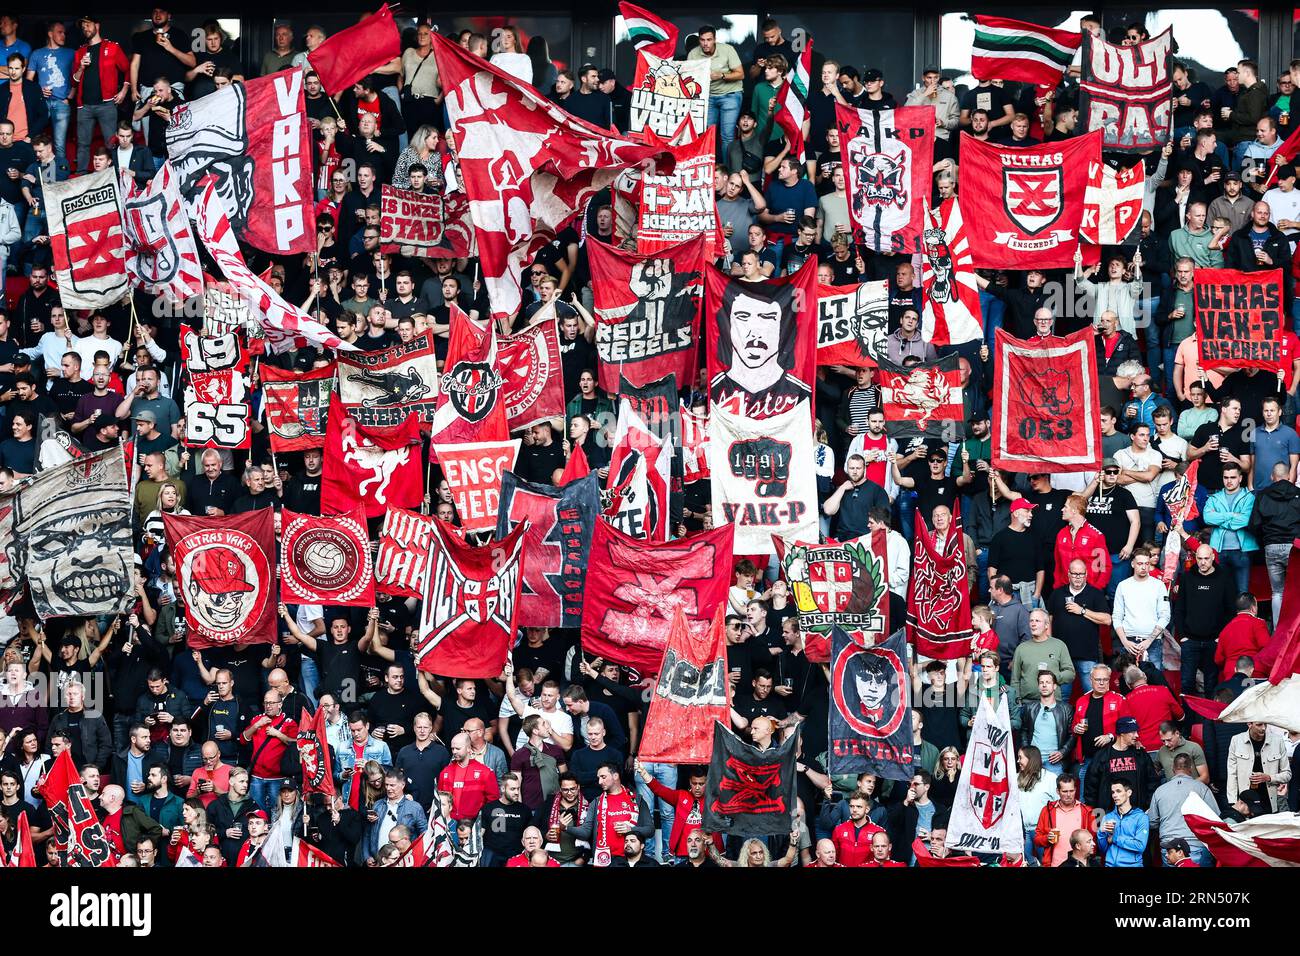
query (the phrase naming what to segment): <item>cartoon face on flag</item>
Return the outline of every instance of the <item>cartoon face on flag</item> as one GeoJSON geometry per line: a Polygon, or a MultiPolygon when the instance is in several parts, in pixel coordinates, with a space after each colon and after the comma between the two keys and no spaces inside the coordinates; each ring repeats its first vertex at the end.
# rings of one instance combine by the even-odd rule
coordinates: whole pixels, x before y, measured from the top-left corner
{"type": "Polygon", "coordinates": [[[164,515],[165,532],[176,563],[178,580],[184,597],[190,647],[199,648],[274,641],[275,635],[274,566],[275,544],[274,524],[271,508],[219,518],[164,515]]]}
{"type": "Polygon", "coordinates": [[[738,281],[712,268],[706,271],[708,329],[706,333],[710,406],[727,408],[734,414],[753,419],[763,419],[783,414],[811,396],[816,360],[816,343],[812,328],[816,293],[816,257],[812,257],[793,276],[753,283],[738,281]]]}
{"type": "Polygon", "coordinates": [[[631,97],[629,131],[635,133],[648,130],[660,139],[671,140],[685,127],[687,141],[701,138],[706,131],[710,82],[709,59],[679,60],[664,59],[642,50],[637,57],[636,75],[629,91],[631,97]]]}
{"type": "Polygon", "coordinates": [[[859,642],[839,627],[831,628],[832,662],[830,680],[831,703],[829,769],[835,774],[872,773],[891,779],[909,780],[915,771],[911,721],[911,685],[905,639],[901,630],[879,644],[859,642]]]}
{"type": "Polygon", "coordinates": [[[836,124],[840,134],[841,151],[850,217],[854,225],[855,240],[874,251],[909,254],[919,251],[933,162],[934,112],[930,107],[906,107],[890,110],[861,110],[836,103],[836,124]]]}
{"type": "Polygon", "coordinates": [[[35,609],[42,620],[57,617],[108,615],[123,611],[133,600],[131,503],[123,452],[117,448],[80,458],[46,470],[24,484],[13,495],[3,519],[9,533],[4,543],[9,575],[27,583],[35,609]]]}
{"type": "Polygon", "coordinates": [[[969,242],[958,199],[953,196],[928,215],[923,237],[921,272],[923,294],[922,336],[937,347],[981,340],[984,336],[979,293],[969,242]]]}

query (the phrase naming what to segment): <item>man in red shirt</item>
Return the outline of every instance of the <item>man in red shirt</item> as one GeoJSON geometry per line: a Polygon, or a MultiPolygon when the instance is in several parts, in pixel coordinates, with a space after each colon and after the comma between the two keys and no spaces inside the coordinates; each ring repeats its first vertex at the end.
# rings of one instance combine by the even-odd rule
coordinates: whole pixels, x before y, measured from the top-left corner
{"type": "Polygon", "coordinates": [[[438,788],[440,792],[452,794],[452,817],[456,820],[476,819],[484,805],[499,798],[500,792],[496,777],[486,765],[470,758],[470,747],[468,735],[462,732],[453,737],[450,748],[453,761],[439,773],[438,788]]]}
{"type": "Polygon", "coordinates": [[[1111,558],[1103,534],[1086,520],[1086,499],[1079,495],[1070,495],[1061,511],[1066,524],[1058,533],[1055,546],[1054,587],[1059,588],[1067,585],[1069,564],[1076,559],[1083,559],[1088,569],[1087,582],[1100,590],[1105,591],[1109,583],[1112,570],[1111,558]]]}
{"type": "Polygon", "coordinates": [[[1134,664],[1125,669],[1124,678],[1130,689],[1125,699],[1126,713],[1138,720],[1140,745],[1149,752],[1157,751],[1161,745],[1159,733],[1160,724],[1164,721],[1180,721],[1184,715],[1184,711],[1167,687],[1150,685],[1145,673],[1134,664]]]}
{"type": "Polygon", "coordinates": [[[905,863],[891,859],[892,843],[886,831],[879,830],[870,837],[871,858],[860,865],[867,868],[905,867],[905,863]]]}
{"type": "Polygon", "coordinates": [[[1254,659],[1270,639],[1266,624],[1257,616],[1258,602],[1250,593],[1242,593],[1237,600],[1237,613],[1223,629],[1219,636],[1214,659],[1221,675],[1235,671],[1237,660],[1244,655],[1254,659]]]}
{"type": "Polygon", "coordinates": [[[130,89],[129,70],[130,62],[121,47],[113,41],[101,38],[99,22],[91,14],[80,17],[80,25],[86,42],[74,53],[72,80],[76,86],[77,124],[77,165],[73,171],[90,172],[90,152],[95,124],[98,123],[106,147],[114,141],[117,119],[117,108],[126,97],[130,89]]]}
{"type": "MultiPolygon", "coordinates": [[[[540,850],[545,850],[541,830],[534,826],[528,826],[523,832],[521,839],[521,845],[522,849],[520,853],[508,859],[505,865],[509,868],[528,867],[532,865],[532,856],[540,850]]],[[[548,857],[547,867],[559,867],[560,863],[548,857]]]]}
{"type": "MultiPolygon", "coordinates": [[[[688,790],[670,789],[657,780],[636,760],[634,769],[651,790],[657,798],[667,801],[675,808],[669,842],[669,851],[674,857],[685,858],[687,854],[686,840],[690,833],[702,825],[703,803],[708,774],[701,768],[692,768],[688,775],[688,790]]],[[[722,834],[713,834],[712,838],[719,852],[724,849],[722,834]]]]}
{"type": "Polygon", "coordinates": [[[1187,867],[1198,868],[1198,863],[1191,857],[1189,844],[1185,838],[1178,837],[1166,841],[1163,847],[1165,856],[1166,864],[1171,867],[1187,867]]]}
{"type": "Polygon", "coordinates": [[[1127,713],[1123,706],[1125,698],[1117,692],[1111,690],[1112,673],[1110,667],[1101,663],[1093,664],[1091,672],[1092,690],[1076,701],[1072,729],[1076,739],[1074,755],[1079,764],[1075,769],[1079,779],[1079,793],[1083,792],[1087,770],[1095,754],[1113,741],[1116,736],[1116,721],[1127,713]]]}
{"type": "Polygon", "coordinates": [[[872,839],[874,834],[883,833],[883,829],[868,819],[868,800],[860,794],[856,794],[848,800],[849,820],[838,825],[832,832],[831,839],[835,846],[838,862],[847,867],[863,866],[872,855],[872,839]]]}
{"type": "Polygon", "coordinates": [[[274,810],[279,801],[280,785],[285,778],[281,771],[282,759],[288,746],[296,749],[297,723],[284,713],[280,693],[272,688],[264,696],[264,712],[253,719],[241,736],[245,744],[251,744],[252,756],[250,763],[251,779],[251,797],[256,804],[268,813],[274,810]]]}

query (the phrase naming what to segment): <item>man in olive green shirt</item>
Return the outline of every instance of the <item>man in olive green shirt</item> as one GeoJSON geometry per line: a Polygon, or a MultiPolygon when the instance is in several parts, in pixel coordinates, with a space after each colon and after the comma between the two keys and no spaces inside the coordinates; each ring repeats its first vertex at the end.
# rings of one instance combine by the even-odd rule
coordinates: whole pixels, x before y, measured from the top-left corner
{"type": "Polygon", "coordinates": [[[698,30],[699,45],[688,53],[688,60],[710,59],[710,80],[708,115],[708,125],[718,127],[719,154],[724,158],[734,137],[741,105],[744,72],[736,50],[731,44],[717,42],[715,27],[705,25],[698,30]]]}
{"type": "Polygon", "coordinates": [[[1033,700],[1038,692],[1038,673],[1043,670],[1050,671],[1056,679],[1061,699],[1068,700],[1069,688],[1076,674],[1068,648],[1063,642],[1050,636],[1049,615],[1041,608],[1030,611],[1029,620],[1031,639],[1016,646],[1011,669],[1011,682],[1021,700],[1033,700]]]}

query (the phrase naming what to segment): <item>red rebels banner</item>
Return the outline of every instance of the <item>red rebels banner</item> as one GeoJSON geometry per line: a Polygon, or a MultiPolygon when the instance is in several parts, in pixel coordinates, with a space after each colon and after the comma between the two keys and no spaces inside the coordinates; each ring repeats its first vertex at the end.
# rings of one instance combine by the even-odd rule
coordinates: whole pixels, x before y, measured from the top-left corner
{"type": "Polygon", "coordinates": [[[849,215],[854,227],[855,241],[878,253],[912,254],[919,251],[934,162],[935,114],[929,105],[879,110],[866,110],[835,104],[835,120],[840,136],[840,155],[843,163],[849,215]]]}
{"type": "Polygon", "coordinates": [[[425,588],[425,578],[433,518],[420,513],[399,508],[388,508],[380,534],[375,561],[375,582],[377,591],[384,594],[422,598],[425,588]]]}
{"type": "Polygon", "coordinates": [[[889,329],[889,280],[876,280],[849,286],[818,286],[818,323],[816,361],[818,365],[839,365],[874,368],[886,358],[889,329]]]}
{"type": "Polygon", "coordinates": [[[400,425],[389,427],[364,427],[351,418],[336,402],[330,405],[321,488],[321,509],[330,513],[350,512],[359,502],[363,502],[368,519],[383,516],[388,507],[416,508],[423,502],[424,480],[420,448],[421,434],[419,419],[413,414],[400,425]]]}
{"type": "Polygon", "coordinates": [[[472,255],[473,231],[469,218],[469,202],[463,193],[418,193],[384,184],[381,188],[381,242],[383,251],[427,258],[464,258],[472,255]]]}
{"type": "Polygon", "coordinates": [[[413,412],[426,421],[433,421],[438,399],[439,374],[432,333],[425,332],[406,342],[375,352],[356,351],[338,355],[338,387],[339,401],[356,421],[367,426],[399,426],[413,412]]]}
{"type": "Polygon", "coordinates": [[[476,548],[459,539],[444,522],[435,519],[431,529],[428,576],[414,658],[419,670],[447,677],[494,678],[501,676],[515,633],[523,544],[529,522],[523,521],[506,538],[476,548]]]}
{"type": "Polygon", "coordinates": [[[678,609],[685,615],[690,632],[698,637],[706,634],[715,611],[726,602],[731,577],[733,528],[729,525],[664,543],[653,543],[621,533],[603,521],[598,521],[593,536],[585,588],[581,635],[583,652],[632,667],[644,674],[655,673],[662,664],[673,617],[678,609]]]}
{"type": "Polygon", "coordinates": [[[117,855],[94,808],[73,760],[71,748],[66,748],[59,753],[41,786],[41,796],[50,813],[54,828],[54,839],[62,865],[67,867],[92,868],[116,867],[117,855]]]}
{"type": "Polygon", "coordinates": [[[285,602],[343,606],[375,607],[375,584],[364,509],[359,507],[344,515],[319,517],[294,513],[286,508],[282,512],[279,573],[281,584],[281,600],[285,602]]]}
{"type": "Polygon", "coordinates": [[[259,373],[262,383],[264,408],[272,450],[279,453],[323,448],[336,371],[332,362],[328,367],[301,372],[281,370],[267,364],[259,364],[259,373]]]}
{"type": "Polygon", "coordinates": [[[706,273],[706,341],[710,405],[721,404],[734,414],[760,421],[792,410],[802,399],[811,399],[817,359],[816,309],[817,295],[817,258],[813,255],[794,275],[760,282],[743,282],[710,267],[706,273]]]}
{"type": "Polygon", "coordinates": [[[502,387],[509,431],[514,432],[539,422],[566,415],[558,328],[551,309],[551,317],[536,323],[518,335],[497,337],[497,369],[502,377],[502,387]]]}
{"type": "Polygon", "coordinates": [[[1031,147],[1013,147],[977,140],[965,133],[961,139],[962,177],[962,200],[975,268],[1004,268],[1013,260],[1018,269],[1073,268],[1076,250],[1081,251],[1085,266],[1099,261],[1099,248],[1078,242],[1091,163],[1100,161],[1101,135],[1099,131],[1074,138],[1031,147]]]}
{"type": "Polygon", "coordinates": [[[502,377],[496,366],[496,343],[495,324],[490,322],[485,329],[478,326],[453,302],[450,306],[450,327],[448,349],[431,429],[434,442],[450,444],[473,441],[505,441],[508,435],[505,404],[502,398],[502,377]]]}
{"type": "Polygon", "coordinates": [[[469,199],[484,276],[495,320],[516,314],[521,304],[520,276],[523,264],[587,207],[588,200],[611,183],[622,169],[660,163],[660,172],[672,169],[672,154],[655,147],[642,145],[577,120],[522,81],[435,33],[432,46],[450,120],[449,135],[458,158],[463,187],[469,199]]]}
{"type": "Polygon", "coordinates": [[[992,461],[993,467],[1021,473],[1099,471],[1102,455],[1095,338],[1091,327],[1068,336],[1022,341],[999,329],[995,342],[995,373],[992,416],[992,461]]]}
{"type": "Polygon", "coordinates": [[[190,198],[200,191],[200,182],[212,175],[224,210],[241,240],[265,252],[277,254],[307,253],[316,250],[315,207],[312,177],[311,127],[306,118],[302,68],[296,68],[230,85],[197,100],[174,107],[166,134],[167,154],[183,195],[190,198]]]}
{"type": "Polygon", "coordinates": [[[639,755],[641,760],[675,764],[706,764],[711,758],[714,722],[728,723],[730,719],[731,689],[728,678],[727,645],[724,623],[726,603],[719,605],[707,630],[693,634],[680,607],[674,609],[662,663],[659,668],[641,741],[639,755]]]}
{"type": "Polygon", "coordinates": [[[464,531],[473,533],[494,530],[497,522],[503,472],[513,469],[521,443],[519,439],[505,441],[431,445],[432,452],[450,486],[450,490],[464,531]]]}
{"type": "MultiPolygon", "coordinates": [[[[640,210],[637,237],[638,253],[659,253],[676,244],[702,235],[705,243],[705,258],[711,261],[726,239],[720,233],[714,188],[715,154],[715,128],[709,127],[704,134],[687,144],[669,147],[676,160],[673,172],[661,175],[648,173],[642,177],[640,210]]],[[[652,143],[659,139],[647,130],[646,135],[652,143]]]]}
{"type": "Polygon", "coordinates": [[[1195,271],[1194,306],[1200,362],[1203,368],[1260,368],[1276,372],[1290,366],[1290,360],[1284,351],[1282,277],[1281,269],[1256,272],[1202,268],[1195,271]]]}
{"type": "Polygon", "coordinates": [[[703,290],[705,238],[699,235],[651,254],[631,253],[598,241],[589,241],[586,246],[592,281],[599,386],[610,395],[618,393],[621,377],[634,386],[644,386],[672,374],[681,389],[690,386],[696,363],[699,313],[703,290]]]}
{"type": "Polygon", "coordinates": [[[970,586],[968,579],[960,514],[953,513],[950,526],[940,542],[938,531],[932,536],[927,521],[918,510],[915,514],[914,564],[909,581],[907,622],[907,638],[918,654],[941,660],[959,659],[970,654],[971,621],[970,586]]]}
{"type": "Polygon", "coordinates": [[[257,643],[274,643],[276,639],[276,602],[274,595],[276,545],[273,509],[266,508],[251,512],[215,518],[163,515],[166,537],[175,561],[179,586],[183,596],[189,647],[198,649],[257,643]]]}

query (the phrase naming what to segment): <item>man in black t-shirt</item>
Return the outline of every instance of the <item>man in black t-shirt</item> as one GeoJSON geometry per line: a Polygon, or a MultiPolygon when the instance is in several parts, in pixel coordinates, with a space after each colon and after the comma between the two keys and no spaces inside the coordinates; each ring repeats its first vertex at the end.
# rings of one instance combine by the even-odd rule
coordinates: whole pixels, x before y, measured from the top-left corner
{"type": "Polygon", "coordinates": [[[977,110],[985,111],[989,118],[988,126],[990,131],[1002,126],[1009,125],[1014,115],[1014,110],[1011,98],[1002,88],[994,85],[991,80],[985,80],[962,97],[961,103],[960,126],[969,132],[971,125],[971,114],[977,110]]]}
{"type": "Polygon", "coordinates": [[[529,481],[545,484],[557,484],[555,472],[564,468],[566,463],[562,446],[555,439],[554,431],[549,423],[544,422],[532,425],[531,432],[533,440],[531,444],[525,444],[521,449],[515,472],[517,476],[529,481]]]}
{"type": "Polygon", "coordinates": [[[1032,514],[1035,506],[1023,498],[1018,498],[1011,504],[1011,521],[1009,526],[993,536],[988,549],[988,577],[990,585],[1000,575],[1006,575],[1024,599],[1024,589],[1029,589],[1034,599],[1041,599],[1044,583],[1044,575],[1039,554],[1031,527],[1032,514]]]}
{"type": "Polygon", "coordinates": [[[1103,462],[1099,481],[1087,497],[1086,520],[1103,533],[1114,566],[1125,565],[1125,569],[1117,569],[1111,579],[1117,582],[1128,576],[1126,565],[1138,540],[1140,529],[1140,514],[1132,494],[1118,483],[1120,469],[1114,458],[1106,458],[1103,462]]]}
{"type": "Polygon", "coordinates": [[[1231,462],[1239,466],[1244,474],[1250,474],[1254,462],[1240,424],[1242,403],[1234,396],[1221,401],[1219,419],[1200,425],[1189,443],[1188,460],[1201,462],[1198,472],[1198,502],[1203,502],[1208,494],[1223,489],[1222,472],[1224,463],[1231,462]]]}
{"type": "Polygon", "coordinates": [[[954,478],[946,474],[947,454],[941,449],[933,449],[927,455],[928,474],[913,478],[903,474],[897,467],[897,454],[893,460],[894,479],[900,488],[915,490],[915,509],[924,517],[928,526],[935,508],[942,505],[952,510],[957,497],[959,487],[969,484],[972,479],[964,455],[962,462],[962,474],[954,478]]]}
{"type": "Polygon", "coordinates": [[[733,707],[748,722],[759,716],[767,716],[779,721],[784,719],[788,712],[783,699],[774,689],[774,680],[772,674],[765,669],[756,669],[754,673],[750,692],[736,695],[733,707]]]}
{"type": "Polygon", "coordinates": [[[372,724],[371,735],[387,743],[392,754],[413,741],[413,722],[416,714],[424,709],[424,700],[418,691],[406,686],[405,670],[401,663],[394,662],[387,665],[384,676],[384,687],[374,693],[369,702],[367,712],[372,724]]]}
{"type": "Polygon", "coordinates": [[[761,30],[762,41],[755,46],[753,53],[754,59],[748,70],[748,77],[752,82],[761,79],[768,58],[778,54],[782,55],[788,64],[794,65],[797,61],[797,56],[790,41],[783,36],[782,28],[775,19],[769,18],[763,22],[761,30]]]}
{"type": "MultiPolygon", "coordinates": [[[[1050,630],[1052,635],[1066,644],[1077,673],[1083,678],[1085,692],[1091,688],[1091,667],[1101,659],[1100,639],[1100,626],[1110,624],[1111,603],[1103,592],[1087,583],[1087,565],[1082,559],[1075,559],[1068,570],[1067,586],[1053,591],[1047,601],[1046,608],[1050,616],[1050,630]]],[[[1094,735],[1086,735],[1089,748],[1094,735]]],[[[1094,726],[1102,726],[1099,716],[1094,726]]]]}
{"type": "Polygon", "coordinates": [[[196,66],[196,56],[190,49],[190,39],[186,33],[172,24],[170,13],[164,7],[155,7],[152,13],[150,29],[134,34],[131,40],[130,74],[133,94],[142,94],[142,85],[151,84],[160,76],[181,78],[184,72],[196,66]]]}
{"type": "Polygon", "coordinates": [[[497,716],[497,710],[478,698],[478,681],[467,678],[457,678],[451,681],[452,694],[444,695],[438,714],[438,725],[437,734],[441,740],[450,740],[461,732],[466,721],[476,717],[484,721],[485,726],[491,725],[497,716]]]}

